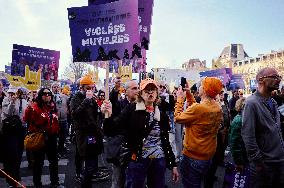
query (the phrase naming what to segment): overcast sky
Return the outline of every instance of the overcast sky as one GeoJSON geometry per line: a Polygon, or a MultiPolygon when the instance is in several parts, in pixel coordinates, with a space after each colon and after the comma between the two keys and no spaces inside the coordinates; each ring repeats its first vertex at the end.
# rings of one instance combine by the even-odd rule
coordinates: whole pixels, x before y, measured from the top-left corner
{"type": "MultiPolygon", "coordinates": [[[[154,0],[154,6],[150,47],[148,54],[148,68],[159,67],[181,67],[181,64],[191,58],[199,58],[202,60],[207,60],[207,65],[211,67],[211,60],[219,55],[224,47],[231,43],[242,43],[249,56],[254,57],[261,53],[265,53],[284,48],[284,16],[283,12],[284,8],[284,0],[240,0],[236,1],[232,0],[179,0],[175,1],[171,0],[154,0]]],[[[71,54],[70,36],[67,15],[67,8],[72,7],[87,6],[87,0],[0,0],[0,70],[4,70],[4,65],[11,61],[12,52],[12,43],[61,51],[60,66],[60,72],[63,72],[64,67],[69,61],[71,54]]]]}

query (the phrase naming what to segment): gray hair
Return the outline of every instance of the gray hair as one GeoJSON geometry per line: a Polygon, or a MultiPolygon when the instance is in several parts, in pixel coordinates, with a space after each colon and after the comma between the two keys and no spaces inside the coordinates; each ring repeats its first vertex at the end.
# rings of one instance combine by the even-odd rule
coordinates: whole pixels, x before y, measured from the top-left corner
{"type": "Polygon", "coordinates": [[[130,87],[130,85],[133,81],[138,84],[137,80],[136,79],[132,79],[132,80],[126,82],[124,87],[126,91],[129,87],[130,87]]]}

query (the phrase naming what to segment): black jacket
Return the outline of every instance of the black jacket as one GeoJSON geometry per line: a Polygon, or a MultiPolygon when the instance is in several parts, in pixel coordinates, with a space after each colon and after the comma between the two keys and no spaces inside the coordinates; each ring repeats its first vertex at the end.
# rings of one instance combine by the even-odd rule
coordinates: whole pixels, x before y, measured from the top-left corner
{"type": "MultiPolygon", "coordinates": [[[[143,139],[147,135],[145,125],[148,124],[150,116],[148,112],[147,113],[145,109],[137,107],[142,103],[134,103],[133,104],[127,105],[124,109],[119,116],[115,117],[111,116],[110,118],[105,119],[104,124],[104,131],[106,135],[110,135],[114,136],[118,132],[124,131],[128,147],[132,153],[136,154],[138,161],[141,156],[143,143],[143,139]]],[[[161,132],[160,134],[162,143],[162,147],[164,152],[168,168],[172,170],[172,167],[176,167],[175,158],[169,140],[169,134],[168,132],[170,128],[168,116],[164,113],[160,111],[160,119],[159,123],[161,132]]],[[[143,105],[145,106],[142,102],[143,105]]]]}
{"type": "Polygon", "coordinates": [[[127,99],[127,98],[123,99],[118,100],[113,108],[113,114],[114,116],[118,116],[125,107],[130,103],[127,99]]]}
{"type": "Polygon", "coordinates": [[[72,99],[70,104],[71,110],[71,114],[73,121],[73,125],[75,130],[76,138],[76,143],[81,157],[92,157],[102,153],[103,147],[103,136],[102,131],[100,127],[99,120],[99,115],[100,111],[95,99],[88,99],[82,92],[77,92],[72,99]],[[88,144],[88,138],[95,136],[96,144],[88,144]]]}

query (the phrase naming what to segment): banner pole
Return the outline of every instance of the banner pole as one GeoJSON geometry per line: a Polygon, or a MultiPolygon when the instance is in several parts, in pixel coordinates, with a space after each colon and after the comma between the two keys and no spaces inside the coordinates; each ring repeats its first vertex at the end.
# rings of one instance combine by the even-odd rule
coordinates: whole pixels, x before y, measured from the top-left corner
{"type": "MultiPolygon", "coordinates": [[[[105,100],[109,100],[109,61],[105,61],[106,72],[105,87],[105,100]]],[[[106,119],[107,117],[108,119],[109,115],[106,111],[105,116],[106,119]]]]}

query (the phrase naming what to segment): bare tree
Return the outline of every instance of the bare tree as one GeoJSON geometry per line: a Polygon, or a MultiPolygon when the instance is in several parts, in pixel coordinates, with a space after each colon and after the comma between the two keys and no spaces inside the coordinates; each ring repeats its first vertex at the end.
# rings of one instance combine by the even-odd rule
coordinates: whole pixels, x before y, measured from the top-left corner
{"type": "Polygon", "coordinates": [[[63,71],[63,76],[66,78],[75,78],[75,82],[76,81],[84,75],[87,71],[87,64],[83,62],[73,62],[73,60],[74,59],[70,58],[70,62],[69,63],[67,67],[66,65],[64,72],[63,71]]]}

